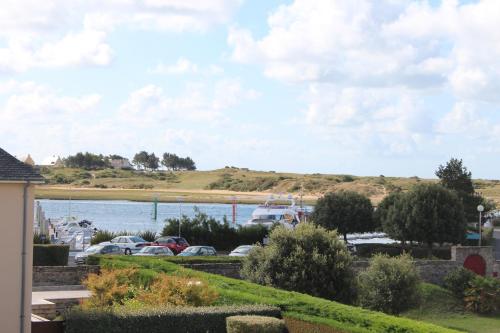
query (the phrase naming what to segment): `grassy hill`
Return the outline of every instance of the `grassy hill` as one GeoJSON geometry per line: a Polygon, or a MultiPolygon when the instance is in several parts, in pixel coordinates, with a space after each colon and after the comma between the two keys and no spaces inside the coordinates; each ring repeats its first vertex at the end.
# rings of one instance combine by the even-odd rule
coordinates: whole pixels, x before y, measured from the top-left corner
{"type": "MultiPolygon", "coordinates": [[[[236,195],[239,202],[251,202],[260,203],[271,194],[281,194],[285,197],[290,193],[297,197],[302,191],[305,203],[313,203],[320,196],[328,191],[351,190],[367,195],[375,205],[389,192],[401,189],[405,190],[420,182],[436,182],[436,180],[422,179],[415,177],[387,177],[382,175],[374,177],[361,177],[349,175],[317,174],[306,174],[254,171],[243,168],[227,168],[210,171],[169,171],[145,172],[130,170],[116,170],[112,169],[96,170],[44,167],[40,170],[49,184],[39,186],[36,191],[37,198],[65,199],[70,197],[74,199],[108,199],[151,200],[155,197],[164,202],[175,201],[182,195],[184,201],[201,202],[231,202],[231,196],[236,195]]],[[[474,180],[475,187],[487,197],[500,203],[500,180],[474,180]]]]}

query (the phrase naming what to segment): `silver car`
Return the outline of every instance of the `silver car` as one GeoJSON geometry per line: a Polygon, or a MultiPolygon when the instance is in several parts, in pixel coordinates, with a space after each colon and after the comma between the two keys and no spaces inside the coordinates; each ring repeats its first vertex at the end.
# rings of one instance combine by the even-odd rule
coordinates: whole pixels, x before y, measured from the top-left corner
{"type": "Polygon", "coordinates": [[[91,246],[84,251],[76,254],[75,257],[75,262],[77,265],[86,264],[88,256],[101,254],[104,255],[110,255],[123,254],[122,250],[118,246],[111,244],[100,244],[91,246]]]}
{"type": "Polygon", "coordinates": [[[132,254],[135,256],[174,256],[173,252],[168,248],[167,247],[159,246],[146,246],[141,249],[138,253],[132,254]]]}
{"type": "Polygon", "coordinates": [[[251,249],[255,247],[254,245],[242,245],[240,246],[239,246],[230,253],[229,256],[238,256],[242,257],[243,256],[247,256],[251,249]]]}

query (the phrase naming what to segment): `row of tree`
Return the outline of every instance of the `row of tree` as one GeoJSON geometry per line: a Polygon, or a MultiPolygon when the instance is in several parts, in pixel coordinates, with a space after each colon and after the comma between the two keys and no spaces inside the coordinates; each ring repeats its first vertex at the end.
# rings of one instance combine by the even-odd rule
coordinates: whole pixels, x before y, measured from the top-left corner
{"type": "MultiPolygon", "coordinates": [[[[161,164],[165,167],[170,170],[196,170],[196,166],[194,161],[189,157],[180,157],[175,154],[169,153],[167,152],[163,154],[163,159],[161,160],[161,164]]],[[[160,158],[153,153],[149,153],[145,151],[141,151],[135,155],[132,162],[138,167],[143,169],[150,170],[157,170],[160,166],[160,158]]]]}
{"type": "Polygon", "coordinates": [[[475,192],[470,173],[460,160],[452,158],[446,165],[440,165],[436,173],[440,180],[439,184],[419,184],[406,192],[394,192],[384,198],[375,211],[369,199],[365,196],[355,192],[345,191],[327,194],[317,202],[312,218],[315,223],[329,229],[335,229],[346,238],[347,233],[367,232],[377,230],[381,230],[394,239],[399,240],[404,244],[415,242],[426,244],[431,253],[433,244],[451,243],[455,244],[463,242],[466,235],[467,221],[474,221],[477,216],[476,206],[482,203],[487,211],[494,208],[492,203],[486,200],[482,196],[475,192]]]}
{"type": "MultiPolygon", "coordinates": [[[[83,153],[79,151],[77,154],[69,156],[63,159],[63,162],[66,167],[90,169],[99,169],[111,167],[111,160],[121,160],[126,159],[119,155],[114,154],[107,156],[100,154],[99,155],[87,152],[83,153]]],[[[161,164],[169,170],[196,170],[195,162],[189,157],[180,157],[175,154],[169,153],[164,153],[161,162],[161,164]]],[[[132,163],[138,168],[148,170],[157,170],[160,166],[160,158],[156,157],[154,153],[149,153],[145,151],[141,151],[134,156],[132,163]]]]}

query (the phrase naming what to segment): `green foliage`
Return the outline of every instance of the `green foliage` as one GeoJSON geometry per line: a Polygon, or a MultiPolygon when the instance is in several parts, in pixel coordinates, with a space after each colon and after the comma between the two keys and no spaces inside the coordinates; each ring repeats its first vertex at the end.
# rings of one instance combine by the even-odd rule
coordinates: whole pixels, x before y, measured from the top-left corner
{"type": "Polygon", "coordinates": [[[135,234],[129,231],[125,231],[114,232],[106,230],[99,230],[92,236],[91,241],[91,245],[99,244],[100,243],[109,241],[118,236],[121,236],[131,235],[135,234]]]}
{"type": "Polygon", "coordinates": [[[460,267],[453,271],[448,274],[444,279],[444,284],[445,288],[452,292],[458,299],[463,299],[465,295],[465,291],[470,287],[470,282],[476,277],[475,273],[467,269],[460,267]]]}
{"type": "Polygon", "coordinates": [[[367,197],[356,192],[348,191],[341,191],[328,193],[323,197],[318,200],[311,219],[317,224],[329,230],[337,229],[340,234],[344,235],[344,239],[346,242],[346,233],[352,233],[373,231],[375,228],[373,217],[373,208],[371,202],[367,197]]]}
{"type": "Polygon", "coordinates": [[[118,333],[128,332],[133,333],[162,333],[167,332],[190,333],[198,332],[211,333],[226,333],[226,317],[238,315],[258,315],[280,317],[280,308],[262,305],[234,305],[232,306],[188,307],[145,307],[137,309],[123,308],[110,311],[86,310],[73,310],[67,314],[65,333],[82,333],[95,332],[118,333]]]}
{"type": "Polygon", "coordinates": [[[151,230],[146,230],[138,233],[138,236],[147,241],[148,242],[153,242],[157,237],[158,236],[156,232],[151,230]]]}
{"type": "Polygon", "coordinates": [[[159,158],[153,153],[149,154],[149,153],[145,151],[142,151],[136,154],[135,153],[132,163],[136,165],[138,167],[147,170],[154,170],[158,169],[159,165],[159,158]]]}
{"type": "Polygon", "coordinates": [[[196,167],[194,162],[190,157],[186,157],[184,158],[180,157],[175,154],[169,153],[168,154],[167,152],[163,154],[163,158],[161,162],[161,164],[165,166],[167,169],[172,170],[196,170],[196,167]]]}
{"type": "Polygon", "coordinates": [[[276,227],[270,234],[268,246],[255,248],[243,262],[241,274],[244,278],[257,283],[305,293],[324,298],[338,300],[344,302],[352,302],[354,295],[353,274],[349,267],[352,259],[344,244],[339,240],[335,231],[329,231],[311,224],[299,224],[293,231],[280,226],[276,227]]]}
{"type": "Polygon", "coordinates": [[[73,168],[96,169],[101,169],[109,166],[109,159],[101,154],[97,155],[92,153],[87,152],[85,153],[80,152],[73,156],[71,155],[64,159],[64,166],[73,168]]]}
{"type": "Polygon", "coordinates": [[[398,314],[409,309],[417,304],[419,300],[419,276],[415,266],[409,255],[403,255],[399,257],[393,258],[383,255],[376,255],[371,261],[368,269],[360,275],[360,292],[360,304],[366,308],[391,314],[398,314]]]}
{"type": "MultiPolygon", "coordinates": [[[[231,250],[240,245],[251,245],[258,242],[262,242],[263,238],[267,235],[268,231],[264,226],[243,227],[239,225],[234,227],[224,218],[222,223],[211,217],[198,211],[192,219],[185,216],[180,219],[181,227],[181,235],[192,245],[207,245],[215,247],[218,250],[231,250]]],[[[178,234],[179,226],[179,219],[168,219],[165,226],[162,231],[162,236],[170,236],[178,234]]]]}
{"type": "MultiPolygon", "coordinates": [[[[130,256],[99,256],[101,267],[135,267],[141,270],[164,272],[171,275],[198,277],[207,280],[209,284],[215,287],[219,294],[218,305],[260,304],[268,304],[278,306],[282,309],[284,318],[289,317],[316,324],[322,324],[346,333],[380,333],[384,332],[411,333],[457,333],[457,331],[433,325],[404,318],[398,318],[384,314],[342,304],[303,294],[262,286],[245,281],[232,279],[217,275],[182,268],[162,258],[150,258],[130,256]]],[[[85,326],[88,331],[82,330],[84,332],[92,331],[92,326],[85,326]]],[[[139,317],[138,321],[142,323],[139,317]]]]}
{"type": "Polygon", "coordinates": [[[68,264],[69,250],[69,245],[49,245],[35,244],[33,247],[33,266],[65,266],[68,264]]]}
{"type": "Polygon", "coordinates": [[[408,201],[410,214],[407,223],[411,236],[411,240],[418,241],[428,245],[430,255],[434,243],[451,243],[456,244],[461,242],[465,239],[466,229],[466,221],[464,217],[462,202],[455,193],[439,185],[433,184],[418,184],[409,193],[408,201]]]}
{"type": "Polygon", "coordinates": [[[393,192],[388,195],[380,202],[374,215],[377,225],[381,225],[384,232],[391,238],[399,240],[404,244],[407,240],[411,240],[414,238],[412,226],[409,222],[409,219],[411,207],[409,200],[409,194],[402,192],[393,192]]]}
{"type": "Polygon", "coordinates": [[[37,233],[39,232],[34,232],[33,235],[33,244],[50,244],[50,240],[43,234],[37,233]]]}
{"type": "Polygon", "coordinates": [[[249,315],[242,316],[235,316],[227,317],[226,320],[227,333],[282,333],[285,329],[284,321],[277,318],[272,317],[249,315]]]}
{"type": "Polygon", "coordinates": [[[483,314],[500,314],[500,281],[498,278],[477,276],[469,282],[469,287],[465,292],[464,303],[465,301],[465,308],[470,311],[483,314]]]}
{"type": "Polygon", "coordinates": [[[263,191],[271,189],[275,187],[280,181],[279,177],[257,177],[250,179],[243,179],[235,178],[230,174],[224,172],[217,181],[210,183],[207,187],[207,189],[222,189],[234,191],[263,191]]]}

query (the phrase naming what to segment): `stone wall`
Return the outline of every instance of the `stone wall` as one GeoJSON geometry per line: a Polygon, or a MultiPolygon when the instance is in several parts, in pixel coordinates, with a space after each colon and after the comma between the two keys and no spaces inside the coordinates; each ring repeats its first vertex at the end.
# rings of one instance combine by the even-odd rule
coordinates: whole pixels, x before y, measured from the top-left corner
{"type": "Polygon", "coordinates": [[[33,266],[33,287],[46,286],[69,285],[79,285],[83,279],[85,279],[89,273],[99,273],[99,266],[33,266]]]}

